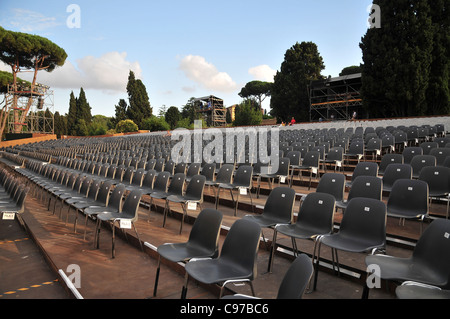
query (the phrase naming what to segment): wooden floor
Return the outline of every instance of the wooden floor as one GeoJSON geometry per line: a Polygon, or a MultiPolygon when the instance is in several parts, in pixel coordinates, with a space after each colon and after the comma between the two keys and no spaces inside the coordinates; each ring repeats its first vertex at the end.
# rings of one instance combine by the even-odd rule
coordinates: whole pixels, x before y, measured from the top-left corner
{"type": "MultiPolygon", "coordinates": [[[[143,250],[133,230],[126,230],[126,236],[116,236],[116,258],[111,255],[111,231],[106,224],[102,227],[99,250],[94,245],[94,221],[89,219],[86,228],[84,216],[78,212],[76,232],[73,227],[76,214],[73,209],[67,216],[67,205],[61,208],[58,201],[54,212],[47,209],[46,199],[39,199],[39,192],[32,192],[26,202],[26,211],[14,220],[0,220],[0,299],[71,299],[76,297],[61,276],[61,271],[70,279],[79,274],[79,286],[76,290],[77,296],[86,299],[170,299],[179,299],[184,279],[184,269],[182,265],[165,262],[161,269],[157,297],[152,296],[158,255],[154,249],[163,243],[187,241],[192,224],[200,210],[188,211],[189,217],[185,222],[182,234],[178,233],[180,225],[181,208],[171,204],[173,210],[164,229],[162,225],[163,201],[156,201],[158,209],[149,213],[146,196],[142,201],[136,226],[143,250]]],[[[304,299],[310,300],[337,299],[360,299],[365,278],[364,255],[340,252],[341,276],[335,275],[331,269],[331,256],[329,248],[322,246],[321,265],[318,278],[317,290],[305,294],[304,299]]],[[[257,259],[258,273],[254,285],[257,297],[268,299],[276,298],[279,285],[292,260],[290,239],[279,236],[276,242],[280,245],[275,256],[273,273],[266,272],[270,253],[265,244],[261,241],[257,259]]],[[[405,225],[399,225],[398,220],[388,218],[387,230],[388,236],[387,255],[409,256],[420,233],[419,222],[407,221],[405,225]]],[[[233,222],[247,214],[252,214],[249,196],[240,196],[240,204],[236,217],[231,206],[229,194],[222,192],[219,208],[224,215],[221,244],[233,222]]],[[[187,297],[190,300],[218,299],[218,290],[216,286],[205,286],[190,280],[187,297]]],[[[395,299],[395,284],[383,285],[381,289],[371,289],[369,299],[395,299]]],[[[258,199],[253,193],[253,203],[256,209],[255,213],[260,213],[267,197],[267,184],[263,184],[262,195],[258,199]]],[[[297,245],[301,251],[311,255],[314,242],[299,240],[297,245]]],[[[214,198],[210,189],[206,188],[203,208],[214,207],[214,198]]],[[[249,287],[229,285],[227,293],[250,293],[249,287]]],[[[315,191],[314,186],[310,190],[297,180],[294,186],[297,193],[302,194],[315,191]]],[[[446,210],[444,205],[432,204],[433,211],[441,214],[446,210]]],[[[263,234],[270,242],[273,232],[269,229],[263,229],[263,234]]],[[[335,221],[338,226],[342,214],[337,212],[335,221]]],[[[295,209],[297,213],[300,204],[297,199],[295,209]]],[[[116,234],[122,234],[119,229],[116,234]]]]}

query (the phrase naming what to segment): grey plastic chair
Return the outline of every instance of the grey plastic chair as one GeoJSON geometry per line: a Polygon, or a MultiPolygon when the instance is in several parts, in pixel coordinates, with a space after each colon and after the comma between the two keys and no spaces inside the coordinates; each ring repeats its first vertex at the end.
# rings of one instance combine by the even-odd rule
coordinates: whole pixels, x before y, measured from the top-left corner
{"type": "MultiPolygon", "coordinates": [[[[167,206],[167,202],[166,200],[168,196],[175,195],[182,195],[184,187],[185,181],[185,174],[181,173],[178,173],[174,175],[170,181],[167,191],[162,191],[156,190],[151,193],[150,196],[151,201],[150,202],[150,209],[154,199],[162,199],[165,201],[164,210],[164,217],[167,213],[168,208],[167,206]]],[[[164,226],[165,224],[165,220],[164,218],[163,225],[164,226]]]]}
{"type": "Polygon", "coordinates": [[[194,203],[199,205],[201,210],[202,208],[204,188],[206,179],[204,175],[196,175],[192,177],[192,178],[186,189],[186,191],[184,195],[181,194],[179,195],[174,194],[167,196],[166,200],[167,204],[167,210],[165,210],[163,225],[164,228],[168,212],[170,211],[170,202],[179,203],[181,204],[183,211],[183,215],[181,219],[180,230],[179,229],[180,234],[181,234],[185,217],[187,216],[187,211],[189,203],[194,203]]]}
{"type": "MultiPolygon", "coordinates": [[[[279,287],[276,299],[302,299],[305,291],[313,273],[313,268],[311,260],[306,254],[301,254],[297,257],[296,257],[289,267],[283,278],[279,287]]],[[[221,298],[223,299],[260,299],[255,297],[247,295],[239,294],[232,295],[228,295],[221,298]]]]}
{"type": "Polygon", "coordinates": [[[435,300],[440,299],[450,299],[450,290],[444,289],[434,286],[419,283],[410,281],[403,283],[396,288],[395,292],[398,299],[412,299],[416,300],[421,299],[431,299],[435,300]]]}
{"type": "Polygon", "coordinates": [[[156,296],[157,292],[161,262],[161,257],[175,263],[181,262],[185,263],[194,258],[216,258],[219,252],[218,245],[221,226],[222,224],[223,214],[215,209],[208,208],[201,211],[197,217],[193,225],[187,242],[179,243],[168,243],[158,246],[157,250],[158,254],[158,263],[156,272],[153,296],[156,296]]]}
{"type": "Polygon", "coordinates": [[[229,282],[240,282],[249,283],[252,291],[252,295],[255,295],[252,282],[257,274],[257,265],[256,261],[261,229],[259,225],[249,220],[239,219],[232,224],[222,246],[221,252],[219,257],[214,259],[190,261],[185,265],[186,275],[181,297],[185,300],[187,293],[188,281],[190,276],[197,281],[207,284],[220,284],[221,286],[219,297],[221,299],[224,288],[229,282]]]}
{"type": "Polygon", "coordinates": [[[332,233],[333,228],[335,205],[335,199],[333,195],[325,193],[315,192],[317,193],[311,193],[306,196],[300,208],[296,223],[288,225],[277,225],[274,231],[272,255],[269,261],[269,272],[272,272],[274,256],[275,256],[277,237],[278,233],[291,237],[294,256],[298,255],[296,239],[306,239],[314,241],[314,248],[312,256],[313,263],[315,258],[318,239],[323,235],[332,233]]]}
{"type": "Polygon", "coordinates": [[[290,167],[290,159],[287,157],[283,157],[279,159],[279,162],[278,169],[276,172],[267,174],[260,174],[258,179],[257,188],[257,198],[259,198],[260,188],[260,183],[262,178],[267,179],[269,185],[269,189],[272,190],[272,185],[275,179],[279,180],[278,186],[280,186],[281,178],[283,177],[288,180],[289,176],[290,172],[289,173],[290,167]]]}
{"type": "Polygon", "coordinates": [[[358,197],[350,200],[342,219],[338,233],[321,236],[318,243],[318,249],[314,280],[314,291],[316,288],[319,269],[320,251],[322,243],[332,249],[333,263],[333,269],[337,263],[338,274],[340,271],[337,251],[340,250],[355,253],[371,252],[373,254],[377,251],[385,251],[386,243],[386,205],[382,201],[375,199],[358,197]]]}
{"type": "Polygon", "coordinates": [[[351,181],[346,182],[346,187],[352,187],[352,185],[357,176],[377,176],[378,174],[378,164],[375,162],[359,162],[356,166],[351,176],[351,181]]]}
{"type": "Polygon", "coordinates": [[[321,178],[316,189],[316,193],[326,193],[334,196],[336,201],[344,201],[345,185],[345,175],[338,173],[324,173],[321,178]]]}
{"type": "Polygon", "coordinates": [[[417,155],[412,158],[410,165],[412,166],[413,172],[413,178],[418,178],[422,169],[423,168],[429,166],[436,166],[436,158],[432,155],[417,155]]]}
{"type": "Polygon", "coordinates": [[[450,189],[450,168],[440,166],[432,167],[434,166],[423,167],[419,176],[419,180],[425,181],[428,185],[430,203],[430,207],[433,199],[437,199],[445,201],[447,203],[446,216],[447,220],[449,216],[450,189]]]}
{"type": "MultiPolygon", "coordinates": [[[[450,253],[450,240],[449,236],[450,232],[450,220],[442,219],[436,219],[427,227],[421,235],[410,257],[399,257],[384,255],[379,255],[367,256],[365,260],[366,265],[377,265],[381,279],[399,282],[410,281],[414,281],[425,284],[436,286],[442,289],[450,289],[450,253]]],[[[369,287],[365,286],[363,297],[367,298],[369,293],[369,287]]]]}
{"type": "Polygon", "coordinates": [[[407,164],[397,164],[393,163],[395,164],[389,164],[386,168],[385,172],[382,178],[383,184],[383,191],[386,192],[390,193],[394,184],[396,180],[401,179],[412,179],[412,169],[411,165],[407,164]]]}
{"type": "Polygon", "coordinates": [[[342,201],[336,201],[336,207],[341,209],[345,212],[349,202],[354,198],[370,198],[380,200],[382,199],[383,184],[381,179],[375,176],[365,176],[359,175],[361,176],[357,176],[353,183],[353,187],[350,190],[346,200],[342,201]]]}
{"type": "MultiPolygon", "coordinates": [[[[114,211],[105,212],[97,215],[97,218],[101,221],[105,221],[111,223],[112,229],[112,258],[115,258],[115,225],[116,221],[120,226],[121,221],[124,220],[130,221],[134,229],[142,250],[143,250],[142,242],[140,241],[138,233],[136,228],[135,223],[138,219],[138,214],[139,204],[141,199],[142,193],[140,190],[134,190],[129,193],[124,202],[121,211],[118,210],[114,211]]],[[[99,239],[99,233],[96,238],[99,239]]]]}
{"type": "MultiPolygon", "coordinates": [[[[285,224],[290,224],[293,220],[293,213],[296,195],[294,189],[287,187],[275,187],[270,193],[265,203],[262,214],[254,215],[246,215],[242,218],[245,219],[250,220],[259,224],[261,228],[273,228],[278,225],[285,224]]],[[[266,239],[262,230],[262,236],[265,244],[267,245],[266,239]]]]}

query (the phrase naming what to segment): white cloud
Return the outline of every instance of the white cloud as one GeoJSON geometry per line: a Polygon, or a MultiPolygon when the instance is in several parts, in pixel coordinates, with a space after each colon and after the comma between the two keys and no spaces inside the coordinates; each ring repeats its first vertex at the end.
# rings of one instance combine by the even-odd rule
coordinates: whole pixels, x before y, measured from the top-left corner
{"type": "Polygon", "coordinates": [[[181,60],[179,67],[185,74],[188,78],[201,85],[208,89],[217,91],[226,92],[230,92],[236,90],[238,86],[227,73],[223,72],[219,72],[216,67],[212,64],[206,61],[204,57],[200,56],[188,55],[181,60]]]}
{"type": "Polygon", "coordinates": [[[271,69],[268,65],[258,65],[260,66],[253,67],[249,69],[248,73],[254,77],[254,80],[258,80],[263,81],[272,82],[274,81],[274,77],[276,73],[276,70],[271,69]]]}
{"type": "Polygon", "coordinates": [[[25,9],[18,8],[14,8],[11,13],[13,13],[5,23],[5,24],[10,26],[19,28],[20,31],[25,32],[41,31],[50,28],[55,27],[63,23],[57,21],[56,17],[47,17],[41,13],[25,9]]]}
{"type": "MultiPolygon", "coordinates": [[[[125,92],[128,79],[129,71],[132,70],[135,74],[136,78],[140,78],[142,74],[141,68],[138,62],[131,62],[126,60],[126,52],[121,53],[117,52],[109,52],[99,57],[87,56],[77,60],[75,65],[68,61],[62,66],[49,73],[44,71],[38,72],[37,82],[56,88],[78,89],[79,88],[100,90],[106,93],[110,93],[125,92]]],[[[26,80],[31,73],[20,73],[19,76],[26,80]]]]}

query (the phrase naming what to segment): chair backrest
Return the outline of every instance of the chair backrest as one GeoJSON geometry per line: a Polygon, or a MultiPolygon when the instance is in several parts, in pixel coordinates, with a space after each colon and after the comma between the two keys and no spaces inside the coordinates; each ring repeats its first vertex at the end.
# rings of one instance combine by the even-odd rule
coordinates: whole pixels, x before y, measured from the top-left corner
{"type": "Polygon", "coordinates": [[[146,172],[142,182],[142,185],[143,187],[153,189],[154,181],[157,173],[156,172],[154,169],[151,169],[146,172]]]}
{"type": "Polygon", "coordinates": [[[174,174],[178,173],[182,173],[186,174],[186,170],[188,165],[186,164],[188,163],[180,162],[182,163],[177,163],[174,170],[174,174]]]}
{"type": "Polygon", "coordinates": [[[413,177],[417,178],[420,174],[420,172],[424,167],[429,166],[436,166],[436,158],[432,155],[417,155],[412,158],[412,159],[410,163],[412,167],[413,171],[413,177]]]}
{"type": "Polygon", "coordinates": [[[173,160],[172,161],[171,159],[167,161],[164,166],[163,171],[167,171],[168,172],[172,175],[174,174],[174,172],[176,164],[173,160]]]}
{"type": "Polygon", "coordinates": [[[138,213],[139,205],[142,195],[142,191],[138,189],[133,189],[127,196],[123,204],[122,211],[123,218],[131,219],[134,223],[138,218],[138,213]]]}
{"type": "Polygon", "coordinates": [[[92,181],[92,178],[88,177],[85,177],[81,183],[80,190],[79,188],[79,193],[84,196],[87,196],[88,191],[92,181]]]}
{"type": "Polygon", "coordinates": [[[304,293],[313,273],[313,267],[311,258],[305,254],[302,253],[293,261],[285,274],[278,290],[277,299],[302,299],[304,293]]]}
{"type": "Polygon", "coordinates": [[[375,176],[358,176],[354,181],[352,187],[349,192],[348,197],[348,201],[356,197],[370,198],[375,199],[382,200],[382,180],[375,176]]]}
{"type": "Polygon", "coordinates": [[[115,176],[115,180],[120,181],[120,183],[123,179],[124,173],[126,169],[124,165],[122,164],[120,165],[118,165],[116,169],[115,176]]]}
{"type": "Polygon", "coordinates": [[[388,213],[398,211],[405,212],[413,216],[424,215],[428,213],[428,186],[426,182],[419,180],[400,179],[395,181],[387,202],[388,213]]]}
{"type": "Polygon", "coordinates": [[[133,175],[131,182],[131,184],[139,186],[143,185],[142,184],[143,178],[146,172],[145,171],[143,168],[140,168],[136,170],[136,171],[133,175]]]}
{"type": "Polygon", "coordinates": [[[157,160],[155,159],[152,159],[148,160],[148,161],[146,165],[146,170],[150,170],[154,169],[155,165],[157,160]]]}
{"type": "Polygon", "coordinates": [[[96,199],[100,188],[101,183],[99,180],[93,179],[88,192],[87,197],[94,200],[96,199]]]}
{"type": "Polygon", "coordinates": [[[320,155],[321,154],[317,151],[308,151],[305,155],[303,159],[302,165],[304,166],[317,167],[315,168],[319,167],[320,155]]]}
{"type": "Polygon", "coordinates": [[[154,183],[153,190],[160,192],[165,192],[167,191],[168,183],[169,183],[170,173],[168,172],[157,172],[157,174],[154,183]]]}
{"type": "Polygon", "coordinates": [[[429,194],[431,196],[444,196],[450,192],[450,168],[445,167],[441,166],[426,166],[428,167],[423,167],[421,171],[418,179],[424,181],[428,184],[429,194]]]}
{"type": "Polygon", "coordinates": [[[379,172],[378,170],[379,175],[383,175],[388,165],[391,164],[397,163],[398,164],[403,164],[404,159],[402,154],[394,153],[389,153],[382,156],[379,167],[379,172]]]}
{"type": "Polygon", "coordinates": [[[333,195],[326,193],[314,192],[308,194],[303,201],[298,214],[296,225],[299,225],[304,228],[308,228],[312,233],[319,234],[324,234],[331,233],[333,229],[333,225],[335,208],[335,199],[333,195]]]}
{"type": "Polygon", "coordinates": [[[106,181],[102,184],[101,185],[97,194],[97,198],[96,199],[98,202],[106,205],[108,202],[112,185],[113,182],[111,181],[106,181]]]}
{"type": "Polygon", "coordinates": [[[157,172],[161,172],[164,171],[165,162],[166,162],[165,158],[159,158],[158,160],[157,158],[155,165],[154,164],[154,168],[157,172]]]}
{"type": "Polygon", "coordinates": [[[191,199],[198,200],[203,200],[203,196],[205,183],[206,181],[206,177],[202,175],[194,175],[188,185],[186,189],[186,191],[185,196],[191,199]]]}
{"type": "Polygon", "coordinates": [[[270,193],[266,201],[264,206],[263,215],[275,220],[279,223],[289,223],[293,221],[293,212],[295,200],[295,190],[291,188],[287,187],[275,187],[270,193]]]}
{"type": "Polygon", "coordinates": [[[443,166],[445,161],[446,157],[450,156],[450,148],[440,147],[442,148],[434,148],[430,151],[429,155],[435,156],[436,160],[436,165],[439,166],[443,166]]]}
{"type": "Polygon", "coordinates": [[[230,183],[234,170],[234,165],[232,164],[223,164],[220,168],[217,174],[216,178],[216,182],[219,183],[230,183]]]}
{"type": "Polygon", "coordinates": [[[294,165],[296,166],[300,165],[301,159],[301,155],[300,151],[291,151],[287,153],[286,157],[289,158],[290,162],[290,165],[294,165]]]}
{"type": "Polygon", "coordinates": [[[336,201],[342,201],[344,197],[345,189],[345,175],[338,173],[325,173],[320,179],[317,187],[315,192],[325,193],[329,193],[327,194],[333,195],[336,201]]]}
{"type": "Polygon", "coordinates": [[[412,177],[412,168],[410,164],[402,164],[394,163],[388,165],[382,178],[383,182],[383,186],[387,186],[391,187],[397,179],[411,179],[412,177]]]}
{"type": "Polygon", "coordinates": [[[239,186],[244,187],[250,187],[252,181],[252,177],[253,167],[248,165],[244,165],[239,167],[236,171],[236,173],[233,181],[233,185],[239,187],[239,186]]]}
{"type": "Polygon", "coordinates": [[[122,182],[128,185],[129,183],[130,185],[135,169],[133,167],[129,166],[125,169],[122,180],[122,182]]]}
{"type": "Polygon", "coordinates": [[[121,184],[117,184],[110,196],[108,203],[108,207],[111,208],[115,209],[120,212],[122,211],[122,201],[125,190],[125,185],[121,184]]]}
{"type": "Polygon", "coordinates": [[[199,174],[200,172],[201,164],[199,163],[191,163],[188,168],[186,172],[186,177],[192,177],[199,174]]]}
{"type": "Polygon", "coordinates": [[[386,240],[386,221],[387,217],[386,212],[386,205],[381,201],[376,199],[356,197],[350,200],[344,214],[341,222],[339,231],[341,235],[353,238],[361,238],[364,242],[368,243],[368,247],[373,248],[383,246],[385,246],[386,240]]]}
{"type": "Polygon", "coordinates": [[[437,282],[440,282],[439,287],[443,289],[450,289],[450,254],[448,253],[450,250],[450,220],[444,219],[437,219],[432,221],[430,225],[427,227],[421,235],[414,249],[412,257],[416,261],[417,267],[421,266],[433,271],[437,282]]]}
{"type": "Polygon", "coordinates": [[[25,187],[22,191],[17,201],[18,211],[16,212],[21,213],[22,213],[24,209],[25,201],[30,189],[30,187],[25,187]]]}
{"type": "Polygon", "coordinates": [[[222,224],[223,215],[220,211],[210,208],[206,208],[201,211],[197,217],[192,227],[189,237],[188,241],[187,246],[202,247],[206,252],[210,252],[210,256],[213,258],[217,257],[218,253],[218,246],[221,226],[222,224]]]}
{"type": "Polygon", "coordinates": [[[335,146],[331,148],[330,149],[326,157],[327,160],[341,161],[343,160],[344,148],[339,146],[335,146]]]}
{"type": "Polygon", "coordinates": [[[282,157],[280,158],[279,159],[279,163],[277,171],[273,173],[275,173],[280,176],[289,176],[290,159],[287,157],[282,157]]]}
{"type": "Polygon", "coordinates": [[[429,141],[431,142],[423,142],[419,144],[419,148],[420,146],[423,150],[423,154],[426,155],[430,154],[431,150],[435,148],[438,148],[438,144],[437,142],[433,142],[429,141]]]}
{"type": "Polygon", "coordinates": [[[252,221],[244,219],[237,219],[231,226],[223,243],[220,258],[226,261],[230,266],[235,265],[244,272],[248,274],[247,279],[253,280],[257,274],[257,265],[256,261],[261,233],[261,227],[256,223],[252,221]]]}
{"type": "Polygon", "coordinates": [[[213,181],[214,179],[216,167],[216,164],[214,163],[208,163],[204,165],[201,171],[201,175],[205,176],[207,182],[208,181],[213,181]]]}
{"type": "Polygon", "coordinates": [[[350,154],[358,154],[363,155],[364,153],[365,146],[363,141],[352,141],[350,145],[349,146],[347,153],[350,154]]]}
{"type": "Polygon", "coordinates": [[[168,193],[181,195],[183,191],[185,182],[185,174],[181,173],[178,173],[174,175],[171,180],[167,191],[168,193]]]}
{"type": "Polygon", "coordinates": [[[415,147],[411,146],[413,147],[407,147],[403,150],[402,154],[404,159],[404,163],[409,164],[410,164],[414,156],[419,155],[423,155],[423,149],[420,147],[415,147]]]}
{"type": "Polygon", "coordinates": [[[378,164],[375,162],[359,162],[356,166],[353,172],[352,177],[352,181],[353,181],[359,176],[377,176],[378,174],[378,164]]]}

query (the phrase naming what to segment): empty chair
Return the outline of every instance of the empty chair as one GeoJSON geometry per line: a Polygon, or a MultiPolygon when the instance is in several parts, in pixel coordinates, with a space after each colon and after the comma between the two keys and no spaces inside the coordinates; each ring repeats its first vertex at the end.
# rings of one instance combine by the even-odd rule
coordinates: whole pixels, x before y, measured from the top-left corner
{"type": "Polygon", "coordinates": [[[303,170],[304,171],[308,171],[310,172],[309,183],[309,188],[310,190],[311,184],[312,175],[313,173],[317,176],[319,168],[320,162],[320,153],[316,151],[308,151],[305,155],[304,157],[301,165],[292,170],[291,175],[291,179],[293,178],[294,170],[298,170],[299,171],[300,181],[302,178],[301,179],[303,170]]]}
{"type": "Polygon", "coordinates": [[[395,164],[390,164],[388,165],[382,178],[383,184],[383,191],[386,192],[390,192],[392,189],[392,187],[396,180],[401,179],[412,179],[412,169],[411,165],[407,164],[397,164],[393,163],[395,164]]]}
{"type": "Polygon", "coordinates": [[[200,212],[193,225],[187,242],[179,243],[168,243],[158,246],[157,250],[158,254],[158,263],[156,273],[153,296],[156,296],[157,292],[161,261],[161,257],[172,262],[181,262],[185,263],[194,258],[217,258],[219,247],[218,249],[219,236],[223,217],[222,213],[214,209],[208,208],[200,212]]]}
{"type": "Polygon", "coordinates": [[[187,209],[196,209],[196,204],[200,205],[200,210],[203,202],[203,197],[204,189],[206,178],[202,175],[196,175],[192,177],[192,178],[186,189],[185,194],[174,194],[167,196],[166,200],[167,202],[167,209],[164,215],[163,227],[164,227],[167,215],[170,210],[170,202],[179,203],[181,204],[183,211],[183,215],[181,219],[180,232],[181,235],[184,220],[187,215],[187,209]],[[191,205],[195,206],[192,208],[188,207],[191,205]]]}
{"type": "Polygon", "coordinates": [[[402,154],[392,153],[387,153],[389,154],[385,154],[382,158],[379,165],[378,175],[382,176],[384,173],[386,168],[389,164],[393,164],[395,163],[399,164],[403,164],[403,156],[402,154]]]}
{"type": "Polygon", "coordinates": [[[220,192],[221,189],[227,189],[230,191],[231,199],[233,203],[234,207],[234,215],[237,216],[237,210],[239,202],[239,195],[243,193],[243,195],[248,193],[251,201],[252,212],[254,210],[251,192],[252,182],[252,174],[253,168],[247,165],[243,165],[238,168],[234,177],[233,182],[229,183],[219,183],[217,193],[216,210],[219,202],[220,192]],[[238,190],[235,201],[233,194],[233,190],[238,190]]]}
{"type": "MultiPolygon", "coordinates": [[[[152,170],[157,173],[152,189],[147,189],[147,194],[149,195],[156,192],[159,193],[164,193],[167,191],[168,183],[169,185],[170,173],[168,172],[156,172],[156,170],[152,170]]],[[[149,213],[151,210],[152,198],[150,198],[149,209],[149,213]]]]}
{"type": "MultiPolygon", "coordinates": [[[[312,276],[313,272],[313,266],[310,258],[305,254],[301,254],[297,257],[296,257],[289,267],[283,278],[279,287],[276,299],[302,299],[303,295],[312,276]]],[[[221,299],[258,299],[252,296],[240,294],[231,295],[225,296],[221,299]]]]}
{"type": "Polygon", "coordinates": [[[344,155],[344,158],[347,159],[347,163],[349,162],[350,158],[356,158],[359,164],[360,159],[364,156],[364,152],[365,148],[364,141],[352,141],[347,151],[344,155]]]}
{"type": "MultiPolygon", "coordinates": [[[[293,220],[293,211],[296,193],[294,189],[287,187],[275,187],[270,193],[265,203],[262,214],[256,215],[245,215],[242,219],[247,219],[255,222],[259,224],[261,228],[273,228],[277,225],[284,224],[290,224],[293,220]]],[[[263,231],[262,230],[263,241],[267,244],[263,231]]]]}
{"type": "MultiPolygon", "coordinates": [[[[157,174],[155,170],[153,169],[146,171],[144,176],[142,180],[142,184],[140,188],[142,190],[143,194],[143,195],[147,195],[151,193],[153,190],[153,189],[155,178],[157,174]]],[[[167,179],[168,181],[168,176],[166,173],[167,179]]]]}
{"type": "Polygon", "coordinates": [[[220,256],[214,259],[190,261],[186,264],[185,268],[186,272],[185,281],[182,291],[182,299],[186,298],[189,276],[195,280],[205,284],[221,284],[219,298],[222,297],[224,287],[230,282],[235,282],[239,281],[250,284],[253,296],[255,295],[252,282],[257,274],[256,260],[261,232],[261,227],[256,223],[248,220],[240,219],[233,223],[223,243],[220,256]]]}
{"type": "Polygon", "coordinates": [[[433,199],[446,201],[447,205],[446,214],[446,218],[448,219],[449,212],[450,190],[450,168],[439,166],[429,166],[427,167],[423,167],[421,171],[418,179],[427,183],[428,187],[428,193],[430,200],[430,206],[433,199]]]}
{"type": "Polygon", "coordinates": [[[430,155],[417,155],[412,158],[410,165],[412,166],[413,172],[413,178],[418,178],[420,174],[420,172],[423,167],[430,166],[436,166],[436,159],[434,156],[430,155]]]}
{"type": "MultiPolygon", "coordinates": [[[[165,164],[163,170],[164,171],[169,172],[171,176],[174,175],[174,172],[176,164],[173,160],[169,159],[165,164]]],[[[185,173],[184,171],[183,173],[185,173]]]]}
{"type": "Polygon", "coordinates": [[[423,155],[427,155],[430,154],[431,150],[435,148],[438,148],[438,143],[436,142],[423,142],[418,146],[421,147],[423,151],[423,155]]]}
{"type": "Polygon", "coordinates": [[[200,174],[201,164],[199,163],[191,163],[187,169],[186,174],[186,182],[189,183],[193,176],[199,175],[200,174]]]}
{"type": "MultiPolygon", "coordinates": [[[[428,208],[429,204],[428,197],[428,186],[426,182],[418,180],[402,179],[395,181],[388,198],[387,207],[387,215],[393,217],[400,218],[400,220],[411,219],[416,219],[423,221],[428,215],[428,208]]],[[[422,221],[421,223],[421,233],[422,231],[422,221]]]]}
{"type": "Polygon", "coordinates": [[[346,201],[336,201],[336,207],[340,208],[345,211],[351,199],[358,197],[363,198],[368,198],[380,200],[382,199],[382,194],[383,184],[381,179],[375,176],[365,176],[361,175],[356,177],[353,184],[354,185],[350,190],[346,201]]]}
{"type": "Polygon", "coordinates": [[[344,148],[342,147],[336,146],[331,148],[327,154],[325,159],[323,162],[326,170],[328,164],[334,164],[334,171],[336,172],[337,167],[341,168],[342,166],[344,152],[344,148]]]}
{"type": "MultiPolygon", "coordinates": [[[[365,260],[366,265],[377,265],[380,269],[379,274],[382,279],[398,282],[413,281],[438,287],[442,289],[450,289],[450,253],[450,241],[449,237],[450,231],[450,220],[442,219],[436,219],[426,228],[419,238],[410,257],[399,257],[387,255],[379,255],[367,256],[365,260]]],[[[368,298],[369,288],[366,284],[363,296],[368,298]]]]}
{"type": "Polygon", "coordinates": [[[435,157],[436,159],[436,166],[444,166],[444,164],[446,157],[450,156],[450,148],[432,148],[429,154],[435,157]]]}
{"type": "Polygon", "coordinates": [[[153,168],[154,169],[158,172],[160,172],[164,171],[165,163],[166,162],[165,158],[160,158],[158,159],[157,159],[155,164],[153,168]]]}
{"type": "Polygon", "coordinates": [[[298,255],[296,239],[306,239],[314,241],[313,260],[314,261],[316,250],[317,241],[322,235],[331,233],[333,229],[334,214],[335,208],[335,199],[331,194],[317,192],[308,194],[303,201],[299,211],[296,223],[294,223],[287,225],[277,225],[274,230],[272,253],[269,263],[269,272],[272,272],[274,258],[277,245],[276,242],[278,233],[291,237],[294,255],[298,255]]]}
{"type": "Polygon", "coordinates": [[[375,159],[379,156],[381,155],[382,145],[382,140],[379,138],[371,138],[367,143],[365,146],[364,153],[365,158],[367,154],[368,153],[372,153],[372,157],[375,157],[375,159]]]}
{"type": "MultiPolygon", "coordinates": [[[[211,181],[206,181],[206,185],[211,186],[216,186],[216,187],[221,183],[230,183],[232,179],[234,170],[234,165],[232,164],[223,164],[219,169],[216,177],[215,180],[211,181]]],[[[215,194],[216,202],[216,208],[217,206],[218,194],[215,194]]],[[[213,190],[215,193],[215,188],[213,190]]]]}
{"type": "Polygon", "coordinates": [[[352,199],[348,204],[346,211],[341,221],[339,231],[336,233],[320,236],[318,244],[318,249],[314,280],[314,289],[316,289],[319,267],[320,253],[321,245],[324,244],[332,249],[333,261],[333,268],[336,261],[339,273],[339,264],[337,251],[340,250],[355,253],[371,252],[373,254],[377,251],[385,251],[386,243],[386,206],[382,201],[374,199],[357,197],[352,199]]]}
{"type": "Polygon", "coordinates": [[[132,191],[133,189],[137,189],[141,187],[142,185],[143,179],[146,172],[145,171],[143,168],[138,168],[134,173],[132,177],[129,185],[126,185],[126,187],[128,191],[132,191]]]}
{"type": "Polygon", "coordinates": [[[269,188],[271,191],[272,189],[272,184],[276,178],[279,181],[278,186],[280,185],[281,180],[285,181],[289,176],[290,163],[290,159],[286,157],[279,158],[279,160],[278,168],[275,172],[266,174],[260,174],[258,179],[257,192],[257,196],[259,199],[260,183],[261,179],[264,178],[268,180],[269,188]]]}
{"type": "Polygon", "coordinates": [[[377,176],[378,174],[378,164],[375,162],[359,162],[356,166],[353,172],[351,177],[351,181],[345,183],[347,187],[352,187],[352,185],[355,179],[359,176],[377,176]]]}
{"type": "MultiPolygon", "coordinates": [[[[287,153],[286,157],[289,158],[289,175],[288,173],[289,180],[289,184],[291,188],[293,183],[293,182],[291,178],[290,177],[292,176],[291,171],[293,169],[296,167],[300,166],[302,159],[300,151],[296,151],[294,150],[287,153]]],[[[255,172],[255,166],[254,168],[254,174],[255,172]]]]}
{"type": "Polygon", "coordinates": [[[402,154],[404,159],[404,163],[409,164],[410,164],[414,156],[419,155],[423,155],[423,149],[420,147],[407,147],[403,150],[402,154]]]}
{"type": "MultiPolygon", "coordinates": [[[[142,193],[140,190],[134,190],[129,193],[124,202],[121,211],[113,211],[102,213],[97,215],[97,218],[101,221],[105,221],[110,223],[112,227],[112,258],[115,258],[115,224],[117,221],[119,228],[124,228],[129,227],[121,224],[128,222],[134,227],[135,233],[140,244],[142,250],[142,244],[139,237],[135,224],[138,218],[138,214],[139,204],[141,199],[142,193]]],[[[98,233],[97,238],[100,237],[98,233]]]]}
{"type": "Polygon", "coordinates": [[[325,173],[321,178],[316,189],[316,193],[326,193],[332,195],[335,199],[335,201],[344,201],[345,185],[345,175],[338,173],[325,173]]]}
{"type": "Polygon", "coordinates": [[[208,182],[210,182],[214,181],[216,166],[216,164],[214,163],[206,163],[201,169],[201,170],[200,174],[204,176],[205,176],[206,181],[206,185],[208,185],[208,182]]]}
{"type": "MultiPolygon", "coordinates": [[[[163,191],[155,190],[151,193],[150,194],[150,209],[153,202],[153,199],[163,199],[165,203],[164,210],[164,214],[166,214],[167,206],[167,202],[166,200],[168,196],[173,195],[182,195],[183,189],[184,189],[185,179],[185,174],[181,173],[177,173],[179,174],[174,175],[171,180],[167,189],[167,191],[163,191]]],[[[165,224],[165,220],[164,219],[163,225],[165,224]]],[[[171,173],[167,172],[165,172],[169,174],[171,173]]]]}

